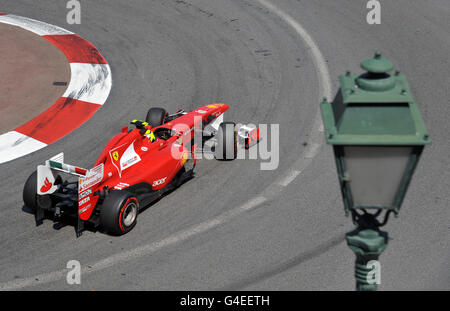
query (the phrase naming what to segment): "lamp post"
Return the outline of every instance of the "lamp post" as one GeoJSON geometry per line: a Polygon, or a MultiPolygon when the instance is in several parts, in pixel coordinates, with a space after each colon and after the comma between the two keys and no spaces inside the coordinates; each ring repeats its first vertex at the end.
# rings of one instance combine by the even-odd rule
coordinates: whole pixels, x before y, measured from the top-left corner
{"type": "Polygon", "coordinates": [[[339,77],[340,87],[333,101],[329,103],[326,98],[322,101],[321,107],[327,143],[333,146],[339,180],[346,216],[350,215],[357,228],[346,235],[347,243],[356,256],[355,273],[357,290],[376,290],[377,286],[369,276],[372,276],[372,269],[368,264],[373,260],[377,260],[388,244],[388,233],[380,230],[387,222],[392,212],[397,217],[408,187],[424,146],[430,143],[430,139],[410,90],[405,76],[398,71],[391,75],[394,65],[377,51],[374,57],[361,62],[361,66],[366,72],[360,75],[355,75],[349,72],[339,77]]]}

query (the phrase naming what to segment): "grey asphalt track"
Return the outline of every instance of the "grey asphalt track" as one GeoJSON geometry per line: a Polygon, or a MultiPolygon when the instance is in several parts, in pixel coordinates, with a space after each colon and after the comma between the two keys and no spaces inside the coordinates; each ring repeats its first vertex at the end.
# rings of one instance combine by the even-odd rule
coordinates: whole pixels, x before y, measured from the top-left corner
{"type": "MultiPolygon", "coordinates": [[[[82,25],[67,25],[65,1],[0,0],[1,11],[41,20],[71,30],[95,44],[112,68],[113,88],[107,103],[87,122],[74,132],[49,147],[0,167],[0,285],[11,284],[24,289],[55,290],[221,290],[354,290],[353,255],[344,242],[343,235],[352,229],[351,221],[344,214],[330,146],[322,146],[318,154],[296,179],[287,186],[272,191],[268,199],[252,209],[227,218],[220,216],[269,191],[274,181],[284,176],[305,150],[303,143],[308,141],[321,97],[316,69],[303,39],[283,20],[256,0],[116,1],[82,1],[82,25]],[[71,226],[56,230],[50,220],[35,228],[33,216],[22,211],[22,188],[26,179],[39,163],[62,151],[66,154],[66,162],[86,167],[92,165],[108,139],[131,120],[144,117],[149,106],[162,106],[173,112],[182,106],[186,110],[217,101],[232,105],[226,119],[243,122],[280,124],[280,165],[276,171],[260,171],[260,160],[241,160],[233,162],[200,161],[195,178],[139,215],[137,228],[123,237],[111,237],[99,232],[86,232],[77,240],[71,226]],[[67,261],[77,259],[86,270],[104,260],[102,269],[83,274],[81,285],[68,285],[65,278],[52,273],[66,269],[67,261]],[[179,235],[190,228],[200,228],[197,234],[179,235]],[[36,276],[41,274],[54,281],[42,282],[36,276]],[[20,282],[32,278],[31,286],[22,287],[20,282]],[[131,256],[122,259],[117,255],[128,251],[131,256]]],[[[448,208],[450,181],[449,107],[450,87],[450,5],[447,0],[400,0],[382,1],[382,25],[368,26],[364,1],[332,0],[310,1],[277,0],[276,5],[306,28],[321,49],[331,73],[334,93],[337,88],[337,76],[347,69],[360,73],[359,63],[379,49],[406,74],[434,143],[425,151],[398,219],[391,219],[386,229],[393,238],[381,258],[381,290],[450,290],[450,212],[448,208]]]]}

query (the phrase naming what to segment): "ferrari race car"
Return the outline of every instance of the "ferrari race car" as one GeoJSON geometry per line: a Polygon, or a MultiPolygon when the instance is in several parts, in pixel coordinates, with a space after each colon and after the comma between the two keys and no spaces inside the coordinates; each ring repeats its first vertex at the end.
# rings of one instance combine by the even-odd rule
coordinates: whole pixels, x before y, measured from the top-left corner
{"type": "Polygon", "coordinates": [[[64,163],[64,154],[62,153],[46,161],[44,165],[39,165],[36,170],[26,181],[23,192],[24,204],[34,212],[37,226],[41,224],[48,214],[57,222],[63,217],[76,217],[75,229],[77,237],[81,235],[87,222],[113,235],[121,235],[130,231],[135,225],[139,211],[192,177],[196,161],[196,150],[202,150],[204,142],[213,141],[211,150],[217,160],[231,160],[236,159],[238,144],[248,148],[259,141],[260,133],[258,127],[243,125],[238,127],[233,122],[223,122],[224,112],[230,108],[226,104],[212,104],[187,112],[180,110],[170,116],[163,108],[150,108],[144,121],[134,120],[130,123],[136,128],[130,129],[126,125],[122,131],[111,139],[99,156],[92,169],[85,169],[64,163]],[[61,174],[75,177],[73,181],[63,179],[61,174]],[[199,133],[201,138],[198,143],[199,133]]]}

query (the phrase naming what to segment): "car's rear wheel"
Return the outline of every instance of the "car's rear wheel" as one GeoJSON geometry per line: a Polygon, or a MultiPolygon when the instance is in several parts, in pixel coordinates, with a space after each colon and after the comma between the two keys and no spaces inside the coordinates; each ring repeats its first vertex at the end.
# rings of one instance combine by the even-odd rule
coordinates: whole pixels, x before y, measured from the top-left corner
{"type": "Polygon", "coordinates": [[[139,208],[139,201],[134,195],[125,190],[120,191],[113,191],[106,197],[102,205],[100,213],[100,220],[103,227],[109,234],[116,235],[121,235],[126,233],[133,229],[136,224],[139,208]]]}
{"type": "Polygon", "coordinates": [[[217,135],[216,133],[217,143],[215,149],[215,156],[217,160],[232,160],[236,159],[237,153],[237,143],[236,128],[236,124],[232,122],[222,122],[219,127],[217,135]]]}
{"type": "Polygon", "coordinates": [[[23,200],[26,206],[32,210],[32,211],[36,211],[37,207],[37,171],[34,171],[28,178],[24,186],[23,193],[23,200]]]}
{"type": "Polygon", "coordinates": [[[165,109],[157,107],[155,107],[149,109],[147,114],[146,121],[146,122],[153,127],[156,127],[161,125],[164,124],[164,121],[167,115],[167,113],[165,109]]]}

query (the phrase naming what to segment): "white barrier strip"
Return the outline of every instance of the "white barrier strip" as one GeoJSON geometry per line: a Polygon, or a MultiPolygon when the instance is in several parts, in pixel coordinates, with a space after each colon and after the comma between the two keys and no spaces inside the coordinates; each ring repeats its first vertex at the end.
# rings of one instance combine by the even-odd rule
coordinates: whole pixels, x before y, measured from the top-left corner
{"type": "Polygon", "coordinates": [[[0,163],[7,162],[25,155],[43,148],[48,145],[30,137],[14,131],[12,131],[7,133],[0,135],[0,163]]]}
{"type": "Polygon", "coordinates": [[[49,35],[62,35],[73,34],[73,33],[60,27],[48,24],[47,23],[19,16],[7,14],[8,15],[0,15],[0,22],[12,25],[17,26],[35,33],[40,36],[49,35]]]}
{"type": "Polygon", "coordinates": [[[70,63],[71,73],[71,80],[66,91],[65,92],[62,97],[69,97],[75,99],[100,105],[103,105],[108,97],[112,86],[112,81],[110,67],[106,64],[96,64],[74,63],[70,63]]]}

